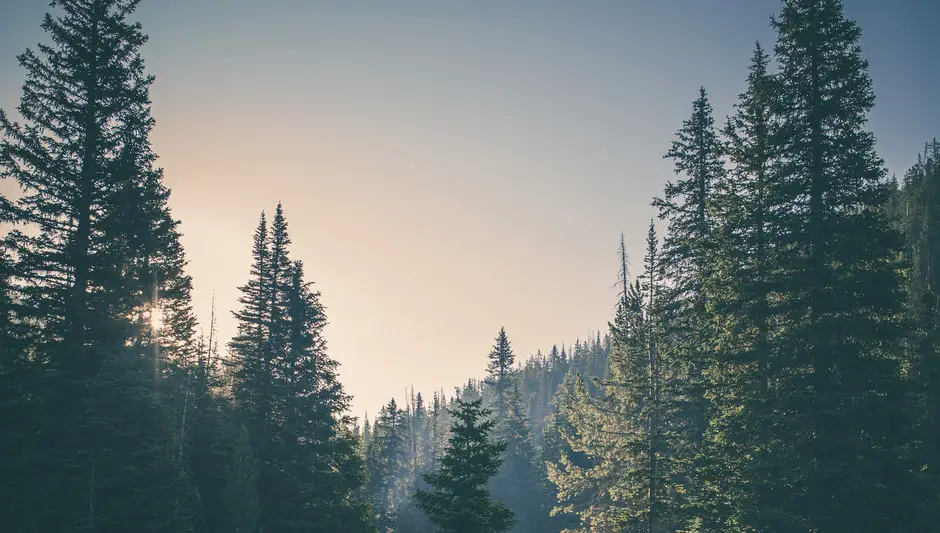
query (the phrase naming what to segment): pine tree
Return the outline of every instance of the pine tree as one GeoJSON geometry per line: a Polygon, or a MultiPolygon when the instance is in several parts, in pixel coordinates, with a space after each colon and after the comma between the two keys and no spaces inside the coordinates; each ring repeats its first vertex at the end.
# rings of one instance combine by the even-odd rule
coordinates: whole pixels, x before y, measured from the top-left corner
{"type": "Polygon", "coordinates": [[[404,490],[407,486],[404,479],[408,464],[408,447],[404,413],[393,397],[387,405],[383,407],[375,421],[367,459],[367,466],[369,474],[369,492],[374,526],[382,533],[391,530],[395,524],[397,507],[404,499],[404,490]]]}
{"type": "Polygon", "coordinates": [[[504,328],[501,328],[496,338],[495,343],[488,357],[489,361],[487,367],[487,385],[491,386],[493,390],[495,406],[495,413],[498,421],[504,419],[506,415],[507,392],[512,386],[512,379],[514,372],[515,355],[513,354],[510,342],[504,328]]]}
{"type": "Polygon", "coordinates": [[[665,157],[673,160],[676,173],[684,177],[678,181],[667,183],[663,197],[654,199],[653,204],[659,211],[660,218],[668,220],[670,229],[664,242],[663,256],[668,275],[675,285],[675,294],[672,298],[683,305],[690,305],[698,315],[705,304],[705,291],[701,285],[709,278],[710,238],[712,231],[711,217],[715,183],[723,176],[722,147],[714,124],[713,111],[704,88],[700,88],[699,98],[694,101],[692,115],[683,124],[665,157]]]}
{"type": "MultiPolygon", "coordinates": [[[[866,116],[874,101],[871,82],[859,48],[859,26],[846,19],[839,0],[788,0],[773,23],[779,35],[775,50],[779,71],[775,102],[778,121],[773,132],[775,156],[768,193],[776,240],[770,252],[772,294],[770,312],[775,327],[772,354],[766,365],[773,422],[766,432],[768,462],[755,483],[762,488],[753,525],[755,529],[841,531],[886,530],[919,531],[933,527],[918,521],[923,517],[913,509],[918,497],[904,491],[916,489],[902,449],[907,427],[897,357],[900,335],[899,320],[902,302],[898,276],[899,236],[890,226],[884,213],[890,192],[881,160],[874,153],[874,136],[865,130],[866,116]]],[[[768,404],[745,406],[751,412],[768,404]]]]}
{"type": "Polygon", "coordinates": [[[683,124],[665,157],[673,160],[675,172],[681,177],[678,181],[667,183],[663,197],[654,199],[653,204],[659,211],[659,217],[668,221],[668,231],[663,243],[661,263],[668,283],[664,284],[661,321],[669,327],[662,334],[664,339],[663,348],[672,354],[674,364],[687,375],[675,383],[683,389],[677,398],[683,404],[678,415],[676,439],[682,442],[688,490],[694,495],[702,491],[705,483],[700,466],[703,451],[701,447],[712,409],[706,394],[706,376],[713,354],[713,322],[710,307],[717,279],[714,274],[716,268],[715,189],[725,173],[722,161],[723,149],[714,123],[713,110],[704,88],[700,88],[698,99],[694,100],[692,114],[683,124]]]}
{"type": "Polygon", "coordinates": [[[501,328],[496,338],[494,346],[488,356],[487,375],[485,382],[484,397],[493,405],[495,438],[507,444],[501,468],[492,481],[491,489],[495,498],[503,502],[518,518],[516,531],[542,530],[538,519],[548,513],[541,508],[540,491],[542,478],[535,463],[535,454],[530,437],[528,423],[522,410],[518,372],[513,366],[516,360],[505,328],[501,328]]]}
{"type": "MultiPolygon", "coordinates": [[[[277,374],[285,383],[286,393],[281,402],[280,440],[285,444],[285,462],[292,471],[291,478],[300,484],[299,497],[300,502],[293,518],[281,515],[280,519],[290,523],[290,528],[300,531],[359,531],[365,528],[366,520],[365,507],[352,497],[364,481],[364,465],[356,450],[357,445],[352,429],[352,421],[348,416],[349,398],[344,392],[337,375],[338,363],[327,356],[323,329],[326,324],[325,308],[320,301],[320,293],[311,289],[312,284],[305,280],[303,262],[297,260],[290,265],[288,289],[283,296],[286,306],[286,348],[279,349],[286,354],[278,363],[277,374]]],[[[274,228],[286,227],[286,221],[278,225],[276,216],[274,228]]]]}
{"type": "MultiPolygon", "coordinates": [[[[676,371],[675,353],[665,348],[662,341],[662,268],[654,225],[650,222],[643,275],[633,283],[626,283],[621,291],[616,318],[610,329],[613,345],[608,361],[607,377],[599,383],[601,390],[597,399],[590,395],[582,378],[561,407],[570,428],[561,434],[570,449],[586,456],[589,461],[578,464],[564,453],[550,467],[550,477],[559,489],[559,511],[578,514],[582,527],[589,530],[674,531],[685,525],[687,488],[685,472],[689,463],[682,416],[685,404],[684,373],[676,371]]],[[[625,264],[625,251],[621,250],[621,270],[625,264]]]]}
{"type": "Polygon", "coordinates": [[[419,506],[442,533],[495,533],[508,530],[513,526],[514,520],[512,513],[501,504],[492,500],[486,486],[499,469],[501,462],[499,456],[505,447],[504,443],[490,443],[488,437],[494,425],[493,420],[488,420],[489,414],[482,406],[482,400],[465,402],[458,397],[453,414],[456,420],[451,428],[449,443],[438,470],[424,476],[433,489],[429,491],[418,490],[416,496],[419,506]]]}
{"type": "Polygon", "coordinates": [[[582,376],[569,375],[558,388],[551,401],[551,410],[546,419],[543,431],[543,444],[540,451],[543,462],[546,466],[546,475],[554,501],[550,513],[550,524],[554,531],[576,531],[581,523],[581,513],[597,500],[601,489],[595,484],[577,484],[568,482],[569,471],[574,467],[583,471],[595,464],[591,457],[570,445],[580,441],[578,429],[567,416],[578,411],[569,409],[575,402],[585,397],[583,393],[585,384],[582,376]]]}
{"type": "Polygon", "coordinates": [[[715,406],[705,446],[703,472],[708,482],[699,502],[700,527],[712,530],[719,527],[741,529],[752,520],[745,517],[759,510],[754,499],[760,475],[747,472],[759,469],[767,446],[762,441],[772,420],[767,404],[770,321],[768,317],[770,290],[768,283],[770,249],[774,239],[768,202],[769,174],[774,155],[770,132],[775,122],[773,95],[774,78],[767,70],[769,58],[758,43],[753,52],[745,92],[739,96],[735,114],[728,119],[724,132],[730,169],[716,184],[716,227],[713,240],[718,251],[712,275],[710,315],[713,321],[715,352],[707,381],[709,385],[708,398],[715,406]]]}
{"type": "Polygon", "coordinates": [[[371,425],[368,418],[367,412],[364,417],[364,421],[361,432],[360,439],[360,446],[361,454],[365,457],[371,441],[372,432],[371,429],[371,425]]]}
{"type": "Polygon", "coordinates": [[[270,436],[270,423],[274,415],[273,357],[267,341],[270,307],[269,262],[269,236],[266,218],[263,212],[253,237],[252,262],[249,281],[239,289],[242,294],[238,301],[242,308],[232,313],[237,322],[237,334],[229,343],[231,358],[229,363],[233,368],[233,397],[237,408],[244,418],[247,429],[252,440],[252,448],[262,462],[268,451],[270,436]]]}
{"type": "Polygon", "coordinates": [[[276,531],[359,531],[367,527],[366,508],[356,497],[364,481],[364,467],[352,427],[354,422],[345,414],[349,403],[336,374],[338,364],[327,356],[323,329],[326,323],[325,310],[311,284],[305,280],[303,263],[289,260],[289,238],[283,208],[279,205],[269,234],[263,213],[254,237],[251,279],[242,289],[242,309],[235,313],[239,332],[230,344],[234,367],[234,396],[237,407],[244,418],[259,468],[258,489],[261,528],[276,531]]]}
{"type": "Polygon", "coordinates": [[[435,465],[443,455],[443,451],[446,443],[448,422],[446,409],[447,401],[442,391],[433,393],[431,417],[431,459],[430,464],[435,465]]]}
{"type": "Polygon", "coordinates": [[[494,436],[506,444],[501,467],[490,483],[493,497],[504,504],[516,518],[516,525],[511,531],[524,532],[538,532],[545,531],[548,508],[545,504],[548,498],[544,483],[545,477],[537,462],[538,458],[530,436],[529,423],[522,408],[518,382],[513,380],[512,389],[506,391],[505,400],[506,415],[504,419],[495,419],[494,436]]]}
{"type": "Polygon", "coordinates": [[[940,295],[937,264],[940,253],[940,211],[936,206],[940,204],[940,144],[936,139],[929,143],[915,165],[905,174],[903,187],[896,210],[900,225],[907,238],[906,254],[909,260],[907,316],[911,327],[907,337],[907,355],[911,384],[911,404],[917,406],[917,433],[920,444],[914,450],[915,461],[925,466],[920,469],[924,480],[924,492],[935,497],[925,499],[925,512],[931,521],[936,522],[936,506],[932,504],[940,495],[940,475],[936,474],[940,466],[940,397],[936,385],[940,377],[940,295]]]}
{"type": "Polygon", "coordinates": [[[45,16],[42,26],[53,42],[18,56],[27,76],[18,110],[25,123],[14,122],[0,112],[0,176],[17,180],[24,193],[15,209],[17,222],[29,230],[13,232],[8,243],[16,258],[12,283],[18,323],[34,325],[29,335],[36,379],[28,381],[31,404],[40,407],[23,431],[43,437],[41,442],[28,446],[13,468],[21,473],[10,478],[32,479],[9,504],[16,510],[6,524],[24,531],[88,527],[102,531],[188,529],[194,502],[178,458],[170,452],[180,437],[176,420],[180,388],[171,373],[176,365],[185,364],[194,325],[189,307],[189,279],[182,273],[183,259],[175,223],[166,207],[168,195],[147,138],[153,125],[148,94],[153,78],[147,75],[139,51],[146,39],[139,25],[127,22],[139,2],[134,0],[56,1],[61,14],[45,16]],[[163,315],[166,328],[151,327],[163,315]]]}

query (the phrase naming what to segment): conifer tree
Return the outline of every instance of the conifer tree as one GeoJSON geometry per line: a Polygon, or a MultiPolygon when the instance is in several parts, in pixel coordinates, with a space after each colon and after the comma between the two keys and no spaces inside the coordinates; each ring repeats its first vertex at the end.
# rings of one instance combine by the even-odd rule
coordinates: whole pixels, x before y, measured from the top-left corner
{"type": "Polygon", "coordinates": [[[680,420],[675,420],[677,430],[676,439],[684,441],[682,448],[686,460],[687,489],[693,493],[700,492],[704,483],[698,463],[702,455],[701,445],[711,414],[711,406],[706,394],[706,374],[713,355],[713,322],[709,305],[711,296],[714,292],[716,248],[715,213],[715,189],[724,174],[722,145],[714,124],[713,111],[704,88],[700,88],[691,116],[684,121],[665,157],[672,160],[679,180],[667,183],[663,197],[654,199],[653,204],[659,211],[659,217],[668,221],[668,230],[663,242],[661,262],[666,280],[661,308],[663,324],[668,324],[668,331],[663,331],[664,346],[674,356],[673,363],[687,375],[675,384],[682,388],[680,420]]]}
{"type": "Polygon", "coordinates": [[[363,457],[365,457],[370,444],[372,431],[371,430],[371,425],[368,418],[367,412],[364,417],[364,421],[361,432],[360,439],[360,447],[363,457]]]}
{"type": "Polygon", "coordinates": [[[494,406],[494,437],[506,443],[502,466],[492,481],[493,496],[503,502],[518,518],[516,531],[542,530],[540,519],[547,514],[547,509],[542,509],[542,477],[535,462],[536,458],[530,436],[528,422],[522,408],[517,370],[513,368],[515,357],[505,329],[501,327],[488,358],[485,398],[494,406]]]}
{"type": "Polygon", "coordinates": [[[367,459],[369,478],[369,492],[373,522],[377,530],[383,533],[392,529],[396,521],[396,511],[399,504],[404,501],[404,489],[408,486],[404,476],[408,466],[408,447],[405,415],[393,397],[382,409],[375,421],[367,459]]]}
{"type": "Polygon", "coordinates": [[[546,476],[553,499],[553,505],[550,510],[551,526],[556,531],[576,531],[581,523],[581,513],[598,499],[599,488],[594,485],[568,483],[568,473],[572,466],[584,470],[589,468],[594,462],[590,456],[571,446],[572,442],[577,443],[580,439],[577,428],[568,417],[569,409],[576,401],[584,397],[581,392],[585,386],[582,376],[569,375],[558,388],[551,401],[551,410],[545,421],[541,457],[546,467],[546,476]]]}
{"type": "Polygon", "coordinates": [[[735,114],[729,118],[723,132],[730,169],[716,184],[716,230],[712,239],[717,249],[712,277],[711,314],[713,325],[715,352],[707,381],[709,386],[708,398],[715,406],[704,451],[703,475],[709,480],[698,504],[700,527],[741,529],[750,520],[744,516],[758,511],[754,499],[759,476],[747,473],[760,467],[766,448],[762,441],[772,417],[765,403],[768,384],[767,363],[769,359],[770,322],[768,316],[770,289],[768,282],[770,250],[773,242],[772,214],[769,209],[769,174],[773,158],[771,130],[775,123],[773,96],[774,77],[767,70],[769,58],[758,42],[755,47],[749,69],[746,89],[739,97],[735,114]],[[742,405],[748,405],[750,410],[741,410],[742,405]]]}
{"type": "Polygon", "coordinates": [[[27,394],[39,408],[26,431],[44,437],[15,460],[33,470],[14,477],[36,481],[19,490],[7,524],[24,531],[46,531],[85,526],[102,531],[188,529],[195,502],[177,457],[170,452],[179,436],[175,410],[180,389],[166,372],[185,360],[194,325],[189,308],[189,280],[182,272],[183,258],[174,221],[166,205],[168,196],[148,140],[153,123],[148,93],[153,78],[146,74],[139,50],[146,40],[139,24],[129,22],[138,0],[61,1],[54,3],[60,13],[46,15],[42,25],[53,41],[18,56],[27,76],[18,110],[24,123],[15,122],[0,112],[0,176],[15,179],[25,194],[16,202],[16,222],[28,230],[13,233],[8,243],[16,258],[12,283],[19,324],[32,324],[32,368],[36,373],[27,394]]]}
{"type": "Polygon", "coordinates": [[[498,420],[504,419],[506,415],[507,392],[511,389],[514,372],[515,355],[513,354],[510,342],[504,328],[501,328],[498,334],[494,345],[488,357],[487,374],[487,384],[493,388],[495,408],[495,414],[498,420]]]}
{"type": "Polygon", "coordinates": [[[261,528],[277,531],[359,531],[367,526],[366,507],[355,498],[364,482],[363,463],[352,427],[353,421],[345,414],[350,402],[336,376],[337,363],[328,357],[323,332],[327,317],[318,295],[304,278],[303,263],[289,260],[289,238],[283,208],[279,205],[269,234],[263,213],[254,237],[251,279],[242,288],[241,309],[235,313],[239,333],[230,343],[234,368],[234,399],[245,423],[258,464],[258,493],[261,528]]]}
{"type": "Polygon", "coordinates": [[[245,418],[246,426],[253,442],[252,446],[259,458],[266,454],[270,435],[270,422],[273,416],[274,395],[273,384],[273,357],[267,341],[270,311],[269,258],[269,236],[266,218],[263,211],[253,237],[252,262],[249,281],[239,289],[242,294],[238,301],[242,308],[232,313],[237,322],[237,335],[228,343],[232,357],[229,363],[233,368],[233,396],[237,407],[245,418]]]}
{"type": "Polygon", "coordinates": [[[491,483],[491,490],[493,497],[504,504],[516,517],[516,524],[512,531],[521,532],[544,532],[550,507],[544,504],[549,500],[544,482],[545,476],[539,465],[537,454],[530,436],[530,426],[522,407],[518,383],[514,380],[511,390],[506,392],[506,414],[504,420],[495,419],[494,436],[506,444],[501,467],[491,483]]]}
{"type": "MultiPolygon", "coordinates": [[[[571,449],[591,458],[587,464],[577,464],[564,454],[549,467],[552,480],[558,488],[560,511],[578,514],[582,527],[589,530],[674,531],[684,526],[686,518],[686,469],[689,463],[681,416],[684,405],[684,373],[676,371],[675,353],[664,348],[662,340],[662,269],[655,229],[651,221],[644,260],[644,274],[632,284],[626,284],[620,294],[616,319],[611,326],[613,347],[608,360],[609,367],[598,398],[591,397],[582,378],[562,407],[570,427],[562,436],[571,449]]],[[[626,263],[622,249],[621,268],[626,263]]]]}
{"type": "Polygon", "coordinates": [[[514,524],[512,513],[501,504],[492,500],[486,486],[499,469],[501,461],[499,457],[505,443],[491,443],[488,438],[494,424],[480,399],[469,402],[456,398],[455,418],[448,446],[437,470],[424,476],[433,489],[429,491],[418,490],[416,496],[419,506],[437,527],[440,533],[496,533],[509,530],[514,524]]]}
{"type": "MultiPolygon", "coordinates": [[[[779,35],[774,51],[779,68],[775,102],[779,122],[773,129],[775,155],[768,194],[776,236],[770,259],[773,264],[770,314],[775,325],[773,351],[765,368],[771,385],[767,395],[773,410],[773,422],[767,429],[767,456],[774,462],[763,466],[757,485],[763,487],[752,527],[758,529],[840,531],[930,529],[913,508],[918,496],[904,492],[915,488],[902,448],[907,426],[897,356],[901,331],[898,320],[902,302],[898,276],[899,236],[890,226],[884,214],[890,192],[882,162],[874,152],[875,137],[864,128],[874,99],[866,62],[860,54],[858,24],[845,18],[840,0],[787,0],[773,24],[779,35]]],[[[761,409],[765,404],[745,406],[749,410],[761,409]]]]}
{"type": "MultiPolygon", "coordinates": [[[[940,397],[936,385],[940,379],[940,290],[938,276],[938,258],[940,254],[940,182],[940,143],[935,139],[927,145],[915,165],[905,174],[896,215],[907,238],[906,254],[908,258],[908,294],[907,313],[910,329],[907,335],[907,356],[910,372],[912,404],[917,406],[917,433],[920,444],[914,450],[915,460],[924,466],[919,469],[923,477],[924,491],[936,497],[940,497],[940,475],[936,474],[940,466],[940,397]]],[[[936,522],[936,506],[931,503],[923,510],[936,522]]]]}

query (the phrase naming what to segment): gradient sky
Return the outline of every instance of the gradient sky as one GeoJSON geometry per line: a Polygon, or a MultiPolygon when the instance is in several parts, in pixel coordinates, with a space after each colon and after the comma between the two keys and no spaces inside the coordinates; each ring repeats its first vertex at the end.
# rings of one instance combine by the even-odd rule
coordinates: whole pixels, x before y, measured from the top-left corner
{"type": "MultiPolygon", "coordinates": [[[[151,94],[157,126],[151,138],[172,193],[171,208],[181,223],[198,314],[206,320],[214,290],[223,336],[235,330],[229,313],[247,276],[251,235],[260,213],[283,201],[293,241],[293,257],[303,259],[328,308],[327,339],[357,413],[373,412],[393,394],[401,398],[407,385],[427,393],[483,374],[486,355],[500,326],[505,326],[519,358],[604,328],[614,311],[618,234],[625,232],[629,251],[639,259],[653,198],[672,175],[671,162],[661,159],[702,84],[708,90],[719,120],[732,111],[756,38],[769,49],[775,37],[768,20],[779,8],[778,0],[458,1],[146,0],[135,15],[151,38],[143,51],[149,71],[157,77],[151,94]]],[[[940,7],[936,0],[846,0],[846,14],[859,21],[878,100],[870,121],[889,169],[901,176],[927,140],[940,134],[940,60],[936,28],[940,7]]],[[[14,56],[46,38],[39,25],[48,3],[42,0],[0,0],[0,107],[9,111],[17,104],[24,75],[14,56]]],[[[11,192],[12,183],[0,183],[0,191],[11,192]]]]}

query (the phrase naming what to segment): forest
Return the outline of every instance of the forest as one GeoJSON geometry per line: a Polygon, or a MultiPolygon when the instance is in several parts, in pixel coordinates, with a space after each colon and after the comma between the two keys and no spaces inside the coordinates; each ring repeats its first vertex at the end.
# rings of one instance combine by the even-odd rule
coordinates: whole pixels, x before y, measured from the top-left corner
{"type": "Polygon", "coordinates": [[[0,200],[0,530],[12,533],[91,532],[309,533],[814,532],[940,532],[940,142],[909,147],[917,162],[901,177],[888,174],[866,120],[876,101],[856,22],[846,17],[841,0],[783,0],[771,21],[778,41],[756,45],[736,103],[725,119],[716,115],[705,88],[690,87],[689,114],[663,151],[676,175],[651,202],[666,230],[659,234],[656,221],[630,230],[646,235],[646,250],[628,251],[623,238],[609,269],[618,276],[616,313],[590,339],[565,340],[533,355],[514,353],[510,330],[495,330],[485,375],[389,401],[372,419],[353,417],[336,360],[328,354],[322,294],[292,251],[287,213],[302,203],[261,205],[236,310],[237,334],[221,339],[212,316],[200,325],[191,301],[193,284],[162,170],[151,146],[151,76],[140,52],[148,37],[133,17],[140,0],[59,0],[41,23],[49,41],[18,56],[24,81],[16,115],[0,110],[0,179],[15,181],[21,194],[0,200]]]}

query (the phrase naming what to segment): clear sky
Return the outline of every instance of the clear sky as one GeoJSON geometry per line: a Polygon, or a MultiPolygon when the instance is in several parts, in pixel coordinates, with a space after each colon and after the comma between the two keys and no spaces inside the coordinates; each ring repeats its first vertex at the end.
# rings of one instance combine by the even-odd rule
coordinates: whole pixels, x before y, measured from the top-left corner
{"type": "MultiPolygon", "coordinates": [[[[234,332],[230,312],[248,272],[251,234],[262,208],[270,213],[281,200],[289,220],[295,258],[303,259],[328,308],[330,354],[342,363],[341,377],[360,416],[410,387],[427,392],[481,376],[496,332],[505,326],[519,358],[606,327],[615,303],[616,251],[621,230],[634,257],[640,258],[652,198],[672,176],[670,162],[661,158],[702,85],[708,90],[719,120],[732,111],[756,38],[770,48],[775,37],[768,20],[780,7],[777,0],[453,1],[145,0],[136,15],[151,38],[143,51],[149,71],[157,77],[151,93],[157,125],[152,138],[172,194],[171,207],[179,220],[194,282],[196,311],[206,320],[214,290],[224,336],[234,332]]],[[[878,100],[870,121],[889,169],[900,176],[929,138],[940,135],[940,58],[936,28],[940,7],[936,0],[846,0],[846,13],[860,22],[878,100]]],[[[39,26],[46,0],[0,0],[0,107],[9,111],[17,104],[24,75],[14,56],[46,38],[39,26]]]]}

